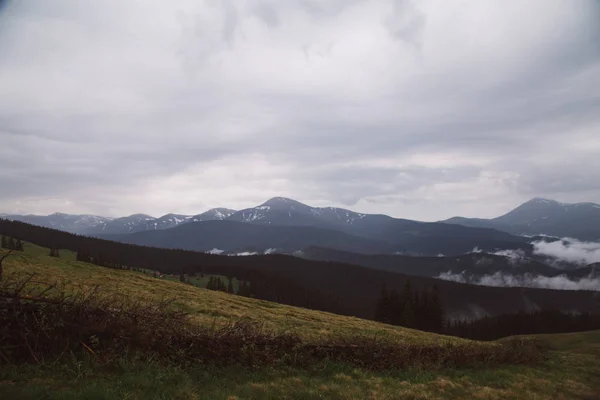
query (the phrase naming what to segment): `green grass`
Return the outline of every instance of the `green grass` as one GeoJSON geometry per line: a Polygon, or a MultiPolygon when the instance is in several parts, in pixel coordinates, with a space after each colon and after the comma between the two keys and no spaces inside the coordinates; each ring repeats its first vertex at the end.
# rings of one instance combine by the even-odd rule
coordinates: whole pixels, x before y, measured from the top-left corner
{"type": "Polygon", "coordinates": [[[328,335],[333,336],[357,334],[420,343],[431,343],[464,342],[466,340],[432,334],[356,318],[343,316],[233,295],[227,293],[207,290],[179,282],[179,279],[162,279],[137,272],[104,268],[81,262],[75,261],[75,254],[66,250],[60,250],[61,258],[48,257],[48,250],[31,244],[26,244],[25,260],[14,256],[5,261],[5,274],[36,274],[36,280],[50,283],[56,282],[64,286],[67,291],[88,289],[98,286],[103,293],[110,295],[125,295],[135,299],[158,301],[175,298],[174,306],[191,314],[193,321],[204,325],[223,324],[243,318],[250,318],[264,323],[266,328],[299,333],[303,338],[319,340],[328,335]]]}
{"type": "MultiPolygon", "coordinates": [[[[185,275],[188,284],[201,288],[206,288],[210,278],[215,277],[221,279],[223,283],[227,286],[228,282],[228,278],[223,275],[219,275],[189,276],[185,275]]],[[[180,282],[180,276],[176,275],[164,274],[163,277],[168,280],[180,282]]],[[[235,292],[237,292],[241,282],[234,278],[232,281],[233,288],[235,292]]]]}
{"type": "MultiPolygon", "coordinates": [[[[600,331],[581,333],[537,336],[551,347],[547,361],[535,366],[508,366],[473,369],[412,370],[373,372],[342,365],[323,362],[308,369],[296,369],[291,367],[265,368],[255,371],[234,366],[218,368],[211,366],[183,368],[129,360],[109,370],[94,366],[90,361],[73,359],[62,364],[6,366],[0,367],[0,399],[255,399],[545,399],[600,399],[600,331]]],[[[263,321],[272,328],[294,330],[309,340],[316,340],[326,335],[355,334],[375,335],[409,343],[436,343],[459,342],[463,340],[352,318],[298,308],[201,289],[175,281],[161,280],[139,273],[107,269],[76,262],[73,252],[61,251],[61,259],[49,258],[46,249],[28,245],[25,254],[27,262],[14,257],[6,264],[5,273],[37,273],[39,280],[63,282],[69,291],[98,285],[108,294],[124,294],[151,301],[177,296],[176,306],[190,311],[198,324],[209,324],[247,317],[263,321]]],[[[481,346],[494,346],[494,343],[480,343],[481,346]]]]}
{"type": "Polygon", "coordinates": [[[238,368],[203,368],[183,370],[175,367],[130,363],[112,371],[101,371],[85,364],[73,364],[56,367],[25,366],[0,368],[0,398],[13,399],[227,399],[541,399],[600,399],[600,332],[574,334],[547,335],[544,339],[555,347],[546,363],[535,367],[507,367],[473,370],[446,370],[432,371],[410,370],[382,373],[369,372],[340,365],[323,364],[308,370],[297,370],[290,368],[269,369],[254,371],[238,368]]]}

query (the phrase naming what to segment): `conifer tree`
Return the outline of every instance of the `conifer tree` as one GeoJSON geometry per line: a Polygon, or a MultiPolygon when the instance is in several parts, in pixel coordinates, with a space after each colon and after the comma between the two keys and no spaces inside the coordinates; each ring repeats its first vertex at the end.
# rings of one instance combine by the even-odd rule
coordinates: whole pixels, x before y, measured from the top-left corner
{"type": "Polygon", "coordinates": [[[217,279],[217,290],[226,292],[227,291],[227,287],[226,286],[220,277],[215,279],[217,279]]]}
{"type": "Polygon", "coordinates": [[[3,235],[2,234],[1,241],[1,248],[8,248],[8,243],[7,238],[3,235]]]}
{"type": "Polygon", "coordinates": [[[438,286],[434,285],[430,293],[428,303],[429,313],[429,317],[431,321],[431,330],[434,332],[440,332],[444,329],[445,315],[445,311],[442,303],[438,286]]]}
{"type": "Polygon", "coordinates": [[[16,239],[15,245],[14,249],[18,251],[24,251],[24,247],[22,241],[20,239],[16,239]]]}
{"type": "Polygon", "coordinates": [[[207,284],[206,289],[213,290],[215,290],[214,279],[214,277],[210,276],[208,281],[207,284]]]}
{"type": "Polygon", "coordinates": [[[10,237],[8,240],[8,249],[15,250],[16,248],[16,244],[14,238],[10,237]]]}
{"type": "Polygon", "coordinates": [[[239,284],[237,294],[241,296],[246,296],[248,295],[247,290],[247,285],[246,281],[241,281],[239,284]]]}
{"type": "Polygon", "coordinates": [[[376,305],[375,316],[375,320],[381,322],[388,323],[392,323],[392,306],[389,292],[384,284],[382,287],[379,298],[376,305]]]}
{"type": "Polygon", "coordinates": [[[181,282],[185,283],[186,281],[185,275],[182,272],[179,277],[180,282],[181,282]]]}
{"type": "Polygon", "coordinates": [[[247,288],[247,297],[255,297],[256,295],[256,285],[254,281],[250,281],[247,288]]]}
{"type": "Polygon", "coordinates": [[[413,305],[414,298],[413,291],[410,279],[407,279],[399,299],[399,311],[400,321],[399,325],[407,327],[414,327],[414,319],[415,315],[414,311],[414,303],[413,305]]]}
{"type": "Polygon", "coordinates": [[[231,276],[228,279],[227,292],[232,294],[234,293],[234,289],[231,276]]]}

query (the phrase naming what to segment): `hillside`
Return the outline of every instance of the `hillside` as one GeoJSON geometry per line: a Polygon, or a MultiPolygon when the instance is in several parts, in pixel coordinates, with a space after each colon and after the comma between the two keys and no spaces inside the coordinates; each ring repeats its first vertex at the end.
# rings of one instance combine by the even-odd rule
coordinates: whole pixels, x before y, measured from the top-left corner
{"type": "MultiPolygon", "coordinates": [[[[323,363],[306,369],[291,367],[251,370],[234,366],[215,367],[198,365],[187,368],[134,361],[122,362],[117,369],[96,366],[90,362],[65,361],[50,368],[39,365],[0,365],[0,397],[19,399],[112,399],[116,398],[139,399],[306,399],[310,398],[343,399],[377,398],[448,399],[476,398],[485,399],[509,398],[520,399],[594,399],[600,388],[600,331],[559,335],[541,335],[539,339],[553,348],[547,360],[538,365],[491,366],[475,369],[447,368],[395,370],[378,372],[335,363],[323,363]]],[[[60,258],[47,257],[48,249],[27,244],[24,259],[16,258],[7,259],[5,274],[35,273],[38,281],[63,281],[66,290],[87,288],[99,285],[104,294],[123,295],[153,301],[173,297],[178,298],[173,306],[190,312],[196,323],[212,325],[247,317],[263,321],[271,328],[295,331],[310,341],[319,341],[325,337],[352,334],[373,335],[409,345],[430,344],[434,346],[467,343],[484,348],[504,342],[481,343],[446,337],[354,318],[298,308],[201,289],[182,283],[158,279],[136,272],[111,270],[76,261],[73,253],[62,249],[60,258]]]]}
{"type": "Polygon", "coordinates": [[[530,274],[547,277],[563,276],[574,279],[586,277],[595,276],[595,269],[591,266],[567,270],[554,268],[525,256],[520,257],[483,253],[471,253],[453,257],[414,257],[399,255],[371,255],[340,251],[319,247],[311,247],[295,254],[296,256],[307,259],[353,264],[371,268],[425,277],[437,277],[442,273],[463,274],[474,276],[480,276],[497,273],[517,275],[530,274]]]}
{"type": "Polygon", "coordinates": [[[124,295],[148,301],[158,301],[174,298],[174,306],[190,313],[194,321],[208,326],[216,321],[222,323],[246,317],[262,321],[270,328],[299,331],[306,337],[318,337],[325,334],[351,333],[355,330],[389,336],[395,339],[407,340],[434,341],[438,339],[437,335],[395,327],[357,318],[343,316],[233,295],[226,293],[201,289],[174,281],[156,278],[137,272],[110,269],[75,261],[75,253],[65,250],[60,250],[60,258],[49,257],[49,249],[27,243],[23,259],[19,257],[9,258],[5,261],[4,274],[8,275],[13,273],[21,275],[32,273],[36,274],[36,280],[44,282],[60,282],[69,291],[90,289],[99,286],[104,294],[118,296],[124,295]]]}

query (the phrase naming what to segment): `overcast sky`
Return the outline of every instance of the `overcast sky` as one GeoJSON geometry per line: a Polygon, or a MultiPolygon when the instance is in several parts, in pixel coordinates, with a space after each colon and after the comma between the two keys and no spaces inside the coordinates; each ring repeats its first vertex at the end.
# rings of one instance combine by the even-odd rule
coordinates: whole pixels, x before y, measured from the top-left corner
{"type": "Polygon", "coordinates": [[[67,212],[119,216],[142,212],[157,216],[170,212],[195,214],[216,206],[239,208],[257,205],[274,196],[287,196],[312,205],[329,205],[420,220],[437,220],[455,215],[495,217],[536,195],[568,202],[585,201],[600,202],[600,2],[596,0],[399,0],[393,1],[325,0],[200,1],[196,0],[13,0],[0,9],[0,212],[38,213],[67,212]]]}

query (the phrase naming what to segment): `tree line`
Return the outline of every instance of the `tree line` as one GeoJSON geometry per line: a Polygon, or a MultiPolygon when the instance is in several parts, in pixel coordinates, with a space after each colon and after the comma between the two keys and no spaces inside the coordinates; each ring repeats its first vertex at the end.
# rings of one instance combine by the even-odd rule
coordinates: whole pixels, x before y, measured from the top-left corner
{"type": "Polygon", "coordinates": [[[476,340],[495,340],[503,337],[519,335],[559,333],[577,332],[600,329],[600,315],[589,313],[570,313],[557,310],[538,310],[540,311],[509,313],[495,316],[487,316],[473,320],[461,320],[449,321],[445,331],[446,334],[476,340]]]}
{"type": "Polygon", "coordinates": [[[127,269],[131,269],[122,264],[113,260],[113,259],[99,252],[93,252],[86,250],[82,249],[78,249],[76,253],[76,261],[79,261],[89,263],[108,268],[122,270],[127,269]]]}
{"type": "Polygon", "coordinates": [[[400,292],[394,289],[389,289],[384,285],[376,305],[374,320],[394,325],[402,326],[430,332],[443,332],[446,318],[444,308],[440,296],[439,288],[435,285],[418,290],[413,288],[410,279],[407,279],[404,286],[400,292]]]}
{"type": "Polygon", "coordinates": [[[23,251],[24,249],[22,240],[18,238],[9,237],[2,235],[1,240],[0,247],[4,249],[12,250],[17,251],[23,251]]]}

